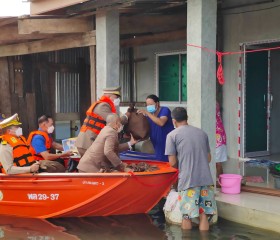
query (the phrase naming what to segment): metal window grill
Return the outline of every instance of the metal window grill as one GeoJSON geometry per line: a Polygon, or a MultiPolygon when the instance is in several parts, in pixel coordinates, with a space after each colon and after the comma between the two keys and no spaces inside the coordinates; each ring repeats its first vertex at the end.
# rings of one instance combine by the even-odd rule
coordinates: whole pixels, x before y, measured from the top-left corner
{"type": "Polygon", "coordinates": [[[78,73],[56,72],[55,80],[56,92],[56,113],[62,113],[79,112],[79,100],[80,96],[79,95],[79,75],[78,73]]]}

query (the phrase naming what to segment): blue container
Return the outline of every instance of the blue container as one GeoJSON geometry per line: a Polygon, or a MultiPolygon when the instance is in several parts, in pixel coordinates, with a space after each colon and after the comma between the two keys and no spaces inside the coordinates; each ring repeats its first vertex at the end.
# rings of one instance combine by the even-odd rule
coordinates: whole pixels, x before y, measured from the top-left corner
{"type": "Polygon", "coordinates": [[[154,154],[142,153],[143,152],[131,151],[125,151],[120,153],[120,158],[123,160],[156,160],[156,158],[154,154]]]}

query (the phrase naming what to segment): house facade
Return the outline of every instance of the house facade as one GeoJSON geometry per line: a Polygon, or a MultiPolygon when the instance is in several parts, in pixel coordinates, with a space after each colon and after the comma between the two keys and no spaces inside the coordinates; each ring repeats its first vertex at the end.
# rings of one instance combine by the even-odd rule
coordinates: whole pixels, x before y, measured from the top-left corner
{"type": "MultiPolygon", "coordinates": [[[[123,107],[133,101],[143,107],[146,96],[153,93],[160,97],[161,104],[170,107],[183,106],[188,108],[189,120],[190,124],[200,127],[207,132],[210,140],[211,152],[215,153],[215,98],[221,103],[223,119],[227,135],[227,143],[229,160],[225,165],[225,171],[229,173],[240,173],[239,159],[248,157],[277,156],[280,143],[278,136],[278,117],[280,113],[280,104],[278,86],[279,37],[278,18],[280,8],[277,1],[245,0],[190,0],[186,1],[108,0],[93,1],[61,0],[32,0],[31,5],[31,15],[19,18],[1,19],[0,24],[3,28],[0,38],[0,49],[1,89],[10,88],[1,94],[0,110],[8,115],[18,111],[23,120],[26,131],[33,130],[36,126],[36,119],[40,114],[47,113],[52,114],[61,128],[59,139],[75,134],[88,106],[101,95],[103,87],[122,85],[123,107]],[[234,54],[222,56],[225,83],[221,86],[216,79],[216,49],[222,52],[234,52],[234,54]],[[267,50],[248,53],[244,51],[262,50],[267,50]],[[194,47],[186,43],[198,46],[194,47]],[[26,109],[30,114],[26,115],[26,109]]],[[[215,163],[210,166],[215,177],[215,163]]]]}

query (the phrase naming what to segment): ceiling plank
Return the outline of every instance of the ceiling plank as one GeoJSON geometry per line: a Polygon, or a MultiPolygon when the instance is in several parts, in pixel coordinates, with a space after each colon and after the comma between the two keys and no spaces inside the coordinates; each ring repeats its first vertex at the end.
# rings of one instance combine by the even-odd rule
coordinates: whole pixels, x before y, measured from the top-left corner
{"type": "Polygon", "coordinates": [[[151,32],[156,33],[160,32],[164,32],[181,29],[185,27],[187,23],[187,18],[186,14],[175,15],[160,15],[152,16],[148,15],[144,16],[124,16],[120,17],[120,33],[123,34],[127,34],[151,32]]]}
{"type": "Polygon", "coordinates": [[[143,45],[152,44],[177,40],[182,40],[186,39],[186,30],[177,30],[179,31],[174,31],[161,33],[138,37],[134,38],[126,39],[121,40],[120,45],[121,43],[121,47],[131,47],[143,45]]]}
{"type": "Polygon", "coordinates": [[[67,7],[84,2],[89,1],[89,0],[48,0],[44,0],[36,1],[32,0],[30,6],[30,11],[31,15],[36,15],[52,11],[63,8],[67,7]]]}
{"type": "Polygon", "coordinates": [[[58,33],[76,33],[87,32],[91,30],[92,30],[92,22],[85,18],[84,19],[80,19],[76,18],[77,19],[19,19],[18,22],[18,30],[19,34],[43,33],[49,33],[47,34],[58,33]]]}
{"type": "Polygon", "coordinates": [[[59,37],[48,39],[40,40],[36,41],[17,44],[0,46],[0,57],[20,55],[37,53],[42,52],[54,51],[64,49],[89,46],[96,45],[95,30],[87,33],[76,35],[67,36],[59,37]]]}
{"type": "Polygon", "coordinates": [[[85,11],[95,10],[98,9],[102,9],[105,7],[110,7],[115,5],[119,5],[125,3],[130,3],[134,1],[132,0],[104,0],[100,1],[91,1],[82,3],[78,5],[76,5],[67,10],[67,14],[76,14],[85,11]]]}

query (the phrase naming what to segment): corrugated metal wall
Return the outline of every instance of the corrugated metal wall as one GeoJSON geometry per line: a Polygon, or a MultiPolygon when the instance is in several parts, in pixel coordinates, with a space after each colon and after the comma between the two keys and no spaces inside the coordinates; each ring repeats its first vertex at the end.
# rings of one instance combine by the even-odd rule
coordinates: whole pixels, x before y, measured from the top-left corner
{"type": "Polygon", "coordinates": [[[90,63],[89,53],[87,48],[74,48],[72,49],[68,49],[57,51],[49,52],[45,53],[33,54],[33,55],[37,61],[38,60],[43,56],[41,55],[45,56],[46,59],[47,57],[48,62],[52,63],[63,64],[78,64],[78,60],[81,58],[83,58],[87,64],[91,64],[90,63]]]}
{"type": "Polygon", "coordinates": [[[75,112],[79,112],[79,74],[77,73],[71,73],[63,72],[65,73],[56,72],[55,76],[56,98],[56,113],[64,113],[75,112]]]}
{"type": "Polygon", "coordinates": [[[49,62],[49,63],[62,64],[73,66],[73,69],[68,70],[61,72],[55,72],[55,113],[63,113],[78,112],[80,111],[79,107],[80,105],[79,101],[80,97],[79,90],[80,78],[79,74],[74,72],[77,66],[78,68],[79,60],[82,58],[85,63],[90,64],[89,53],[88,48],[76,48],[72,49],[68,49],[59,51],[49,52],[42,54],[34,54],[33,57],[39,61],[43,58],[49,62]]]}

